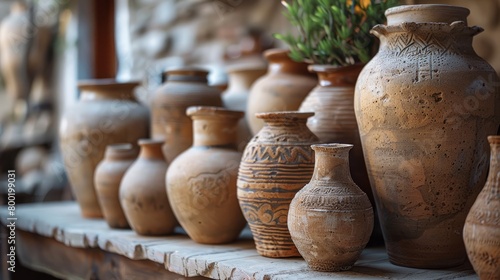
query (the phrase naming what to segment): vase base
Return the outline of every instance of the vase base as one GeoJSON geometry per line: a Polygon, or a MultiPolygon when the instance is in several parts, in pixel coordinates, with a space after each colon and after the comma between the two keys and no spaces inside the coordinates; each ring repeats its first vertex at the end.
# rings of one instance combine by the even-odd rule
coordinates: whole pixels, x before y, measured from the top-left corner
{"type": "Polygon", "coordinates": [[[393,264],[399,266],[414,268],[419,269],[440,269],[456,267],[462,265],[465,261],[465,257],[461,258],[447,259],[439,259],[439,260],[428,258],[430,259],[411,259],[399,257],[393,257],[389,254],[389,261],[393,264]]]}

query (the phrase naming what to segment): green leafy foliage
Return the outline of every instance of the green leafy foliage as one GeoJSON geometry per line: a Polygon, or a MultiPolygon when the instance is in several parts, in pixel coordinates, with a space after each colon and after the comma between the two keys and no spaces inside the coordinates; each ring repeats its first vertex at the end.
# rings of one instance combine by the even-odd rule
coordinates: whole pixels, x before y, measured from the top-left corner
{"type": "Polygon", "coordinates": [[[275,38],[283,41],[290,46],[290,57],[296,61],[303,61],[316,64],[321,64],[345,66],[361,62],[366,64],[376,52],[377,43],[376,38],[369,34],[372,27],[377,24],[385,22],[385,10],[398,4],[399,0],[294,0],[290,2],[282,2],[286,9],[284,14],[292,26],[296,27],[298,32],[297,36],[290,34],[274,34],[275,38]]]}

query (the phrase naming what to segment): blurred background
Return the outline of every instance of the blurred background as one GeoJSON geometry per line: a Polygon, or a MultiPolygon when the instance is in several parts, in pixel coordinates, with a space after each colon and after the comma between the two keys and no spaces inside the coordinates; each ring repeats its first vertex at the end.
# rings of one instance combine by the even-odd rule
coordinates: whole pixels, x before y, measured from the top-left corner
{"type": "MultiPolygon", "coordinates": [[[[89,0],[85,1],[69,0],[20,1],[0,0],[0,192],[3,205],[6,193],[6,174],[8,170],[16,170],[16,203],[72,199],[58,147],[57,132],[59,116],[78,99],[77,81],[85,79],[112,78],[119,80],[141,80],[143,85],[136,90],[137,97],[146,105],[153,91],[161,84],[163,71],[171,67],[192,65],[205,67],[211,71],[209,82],[213,85],[223,85],[227,83],[227,77],[223,70],[228,66],[250,60],[263,62],[261,54],[264,49],[285,46],[271,36],[274,32],[294,32],[282,14],[283,8],[279,0],[89,0]]],[[[474,46],[478,54],[490,62],[500,72],[500,0],[442,0],[438,1],[406,0],[401,4],[440,3],[464,6],[471,10],[469,24],[482,26],[486,31],[474,38],[474,46]]]]}

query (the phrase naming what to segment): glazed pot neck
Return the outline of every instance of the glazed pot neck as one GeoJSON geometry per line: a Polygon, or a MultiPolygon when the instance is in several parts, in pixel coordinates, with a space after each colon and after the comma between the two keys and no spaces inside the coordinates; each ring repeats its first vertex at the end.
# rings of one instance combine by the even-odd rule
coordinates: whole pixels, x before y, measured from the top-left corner
{"type": "Polygon", "coordinates": [[[500,183],[498,183],[500,178],[500,136],[489,136],[488,139],[491,148],[490,165],[489,174],[490,178],[488,178],[488,181],[493,182],[497,182],[493,184],[491,184],[494,189],[495,193],[500,197],[500,183]]]}
{"type": "Polygon", "coordinates": [[[162,140],[150,139],[141,139],[138,143],[140,147],[140,151],[139,158],[155,160],[161,160],[165,161],[165,159],[162,151],[162,147],[164,143],[164,141],[162,140]]]}
{"type": "Polygon", "coordinates": [[[229,85],[228,92],[248,92],[252,84],[260,77],[265,74],[266,69],[244,69],[238,70],[229,71],[229,85]]]}
{"type": "Polygon", "coordinates": [[[315,167],[312,180],[326,181],[347,182],[352,183],[353,181],[350,174],[349,163],[349,152],[352,147],[350,144],[322,144],[320,145],[313,145],[312,148],[315,152],[315,167]]]}
{"type": "Polygon", "coordinates": [[[311,76],[307,69],[308,64],[301,62],[296,62],[291,59],[288,55],[289,52],[286,50],[278,50],[275,49],[264,52],[265,57],[269,61],[268,72],[270,74],[284,73],[311,76]]]}
{"type": "Polygon", "coordinates": [[[132,160],[136,158],[138,154],[138,149],[131,144],[129,143],[126,143],[122,144],[117,144],[109,145],[106,147],[105,158],[109,160],[132,160]]]}
{"type": "Polygon", "coordinates": [[[337,86],[345,86],[354,87],[356,83],[358,77],[365,64],[354,64],[356,65],[345,66],[337,67],[339,66],[325,65],[313,65],[309,66],[309,71],[314,72],[318,75],[319,85],[324,87],[337,86]]]}
{"type": "Polygon", "coordinates": [[[193,121],[193,146],[198,146],[225,147],[235,149],[238,145],[237,141],[238,123],[244,114],[243,112],[228,110],[216,107],[201,106],[197,107],[189,107],[186,114],[191,117],[193,121]]]}

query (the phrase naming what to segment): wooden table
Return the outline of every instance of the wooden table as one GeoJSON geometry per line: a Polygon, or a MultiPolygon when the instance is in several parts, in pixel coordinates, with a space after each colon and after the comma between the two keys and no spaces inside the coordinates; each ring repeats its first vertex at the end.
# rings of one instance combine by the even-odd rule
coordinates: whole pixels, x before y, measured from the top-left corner
{"type": "MultiPolygon", "coordinates": [[[[161,237],[140,237],[130,230],[111,230],[102,219],[83,219],[75,202],[58,202],[53,203],[17,205],[16,210],[16,239],[17,261],[29,268],[59,277],[75,279],[183,279],[187,277],[203,276],[215,279],[373,279],[478,279],[470,264],[447,270],[423,270],[401,267],[390,264],[384,248],[366,248],[360,259],[351,271],[339,273],[322,273],[309,270],[304,260],[300,258],[284,259],[274,259],[262,257],[257,254],[249,231],[244,231],[237,243],[215,246],[198,244],[192,241],[179,229],[176,235],[161,237]]],[[[7,224],[7,209],[1,208],[0,215],[3,225],[7,224]]]]}

